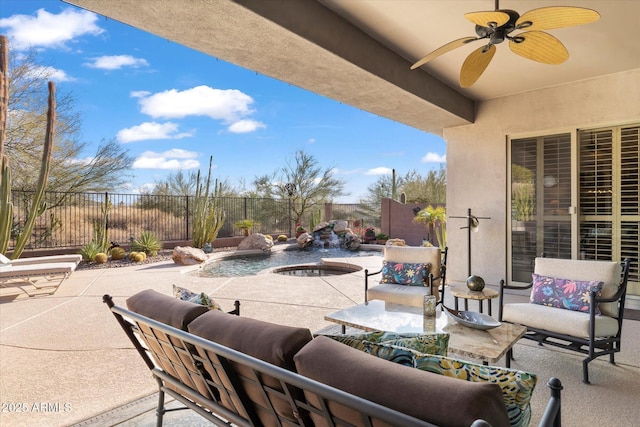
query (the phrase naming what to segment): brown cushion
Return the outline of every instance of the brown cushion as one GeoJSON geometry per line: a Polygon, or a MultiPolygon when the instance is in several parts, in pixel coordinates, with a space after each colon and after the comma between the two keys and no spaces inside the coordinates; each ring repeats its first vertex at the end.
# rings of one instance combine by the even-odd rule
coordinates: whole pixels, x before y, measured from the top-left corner
{"type": "MultiPolygon", "coordinates": [[[[214,310],[197,318],[188,327],[190,333],[233,349],[280,367],[295,371],[294,355],[313,338],[309,329],[279,325],[248,318],[233,316],[214,310]]],[[[265,426],[281,426],[271,407],[282,417],[297,423],[298,411],[290,405],[286,399],[273,395],[267,400],[260,386],[255,384],[251,370],[244,366],[232,363],[232,369],[244,386],[244,390],[253,404],[252,409],[256,411],[261,423],[265,426]]],[[[244,416],[243,406],[233,394],[221,394],[221,403],[230,410],[238,412],[244,416]]],[[[232,383],[228,381],[224,372],[212,372],[213,366],[208,364],[204,366],[212,378],[225,388],[232,389],[232,383]]],[[[264,374],[261,378],[263,383],[275,390],[282,392],[281,382],[264,374]]],[[[294,398],[303,399],[302,391],[291,388],[290,391],[294,398]]],[[[205,353],[200,347],[198,352],[205,353]]],[[[210,354],[210,359],[215,356],[210,354]]]]}
{"type": "Polygon", "coordinates": [[[278,366],[295,371],[295,365],[292,357],[307,343],[313,339],[309,329],[279,325],[248,318],[228,315],[222,312],[213,310],[195,320],[188,328],[189,332],[204,338],[278,366]]]}
{"type": "Polygon", "coordinates": [[[199,316],[209,311],[207,307],[197,304],[180,300],[173,297],[162,294],[154,290],[149,289],[138,293],[127,299],[126,302],[128,309],[144,316],[182,330],[187,330],[187,325],[199,316]]]}
{"type": "MultiPolygon", "coordinates": [[[[211,398],[212,394],[203,380],[200,370],[193,364],[193,360],[189,353],[192,349],[190,345],[185,346],[183,342],[155,329],[149,327],[143,324],[139,324],[140,331],[156,363],[168,374],[179,379],[186,385],[199,391],[207,398],[211,398]],[[174,347],[179,349],[185,351],[176,351],[174,347]]],[[[126,300],[127,307],[132,311],[175,328],[187,331],[187,325],[199,316],[208,311],[208,307],[165,295],[153,290],[145,290],[134,295],[126,300]]],[[[217,394],[214,390],[213,394],[217,394]]]]}
{"type": "MultiPolygon", "coordinates": [[[[455,426],[469,426],[477,419],[484,419],[494,427],[510,426],[500,389],[496,384],[471,383],[400,365],[370,355],[325,337],[320,336],[304,347],[294,358],[298,372],[303,375],[347,392],[412,416],[438,425],[455,426]]],[[[363,425],[357,413],[338,404],[331,404],[331,409],[348,417],[355,426],[363,425]]],[[[315,406],[319,403],[315,397],[306,393],[307,400],[315,406]]],[[[327,425],[324,421],[314,416],[315,426],[327,425]]]]}

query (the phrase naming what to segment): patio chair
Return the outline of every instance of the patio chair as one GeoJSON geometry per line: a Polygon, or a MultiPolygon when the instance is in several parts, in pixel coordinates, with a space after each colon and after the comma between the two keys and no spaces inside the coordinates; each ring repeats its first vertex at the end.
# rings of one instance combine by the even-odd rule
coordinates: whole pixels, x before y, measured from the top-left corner
{"type": "Polygon", "coordinates": [[[57,288],[76,268],[78,264],[74,261],[70,262],[54,262],[15,264],[13,260],[9,260],[5,256],[0,254],[0,287],[17,287],[30,296],[46,293],[54,293],[57,288]],[[33,287],[37,290],[46,290],[43,292],[34,292],[29,289],[24,289],[24,284],[33,287]]]}
{"type": "Polygon", "coordinates": [[[444,298],[444,290],[445,284],[447,248],[431,247],[387,246],[384,250],[383,268],[371,273],[365,268],[365,303],[374,299],[383,300],[388,302],[418,307],[423,307],[424,295],[435,295],[439,304],[444,298]],[[379,284],[369,287],[369,277],[380,274],[383,273],[379,284]]]}
{"type": "Polygon", "coordinates": [[[630,260],[626,258],[621,264],[608,261],[576,260],[537,257],[535,261],[533,280],[528,286],[518,286],[501,284],[499,321],[522,324],[528,328],[523,338],[534,340],[540,345],[547,344],[588,355],[583,361],[583,382],[589,384],[588,364],[597,357],[609,355],[610,364],[615,364],[614,355],[620,351],[622,330],[630,260]],[[515,289],[520,290],[532,288],[529,302],[504,304],[504,289],[515,289]]]}

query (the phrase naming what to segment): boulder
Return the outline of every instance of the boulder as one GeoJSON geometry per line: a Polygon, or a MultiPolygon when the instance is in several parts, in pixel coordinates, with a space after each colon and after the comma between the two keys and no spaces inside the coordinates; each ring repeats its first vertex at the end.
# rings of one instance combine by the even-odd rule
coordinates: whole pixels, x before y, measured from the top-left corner
{"type": "Polygon", "coordinates": [[[344,247],[349,250],[356,250],[360,249],[361,241],[360,237],[353,233],[346,233],[345,238],[344,247]]]}
{"type": "Polygon", "coordinates": [[[337,234],[339,234],[347,231],[348,226],[348,222],[344,220],[332,220],[333,225],[334,223],[333,231],[337,234]]]}
{"type": "Polygon", "coordinates": [[[255,233],[248,236],[240,242],[237,248],[239,250],[261,250],[264,252],[270,252],[273,245],[273,240],[269,239],[264,235],[259,233],[255,233]]]}
{"type": "Polygon", "coordinates": [[[297,242],[300,247],[301,248],[305,248],[313,244],[314,237],[310,235],[310,234],[306,232],[302,234],[297,238],[297,242]]]}
{"type": "Polygon", "coordinates": [[[174,263],[184,265],[193,265],[202,263],[208,258],[202,249],[190,247],[182,247],[178,246],[173,249],[172,256],[174,263]]]}
{"type": "Polygon", "coordinates": [[[327,222],[321,222],[315,226],[312,231],[314,233],[322,230],[329,227],[329,223],[327,222]]]}

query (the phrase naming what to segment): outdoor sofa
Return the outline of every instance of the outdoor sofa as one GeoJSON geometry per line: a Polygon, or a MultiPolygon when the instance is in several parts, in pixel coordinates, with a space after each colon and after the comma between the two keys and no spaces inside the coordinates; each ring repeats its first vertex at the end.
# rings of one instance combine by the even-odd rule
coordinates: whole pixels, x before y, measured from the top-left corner
{"type": "MultiPolygon", "coordinates": [[[[159,387],[157,425],[161,427],[166,409],[164,403],[166,393],[184,405],[219,426],[468,426],[510,426],[501,388],[494,383],[465,381],[411,368],[376,357],[325,336],[313,337],[308,329],[280,325],[232,315],[200,305],[167,296],[147,289],[127,299],[128,309],[116,306],[108,294],[103,298],[149,368],[159,387]]],[[[540,426],[560,426],[560,382],[553,378],[550,382],[551,397],[540,426]]],[[[236,307],[232,313],[239,314],[239,302],[236,307]]]]}

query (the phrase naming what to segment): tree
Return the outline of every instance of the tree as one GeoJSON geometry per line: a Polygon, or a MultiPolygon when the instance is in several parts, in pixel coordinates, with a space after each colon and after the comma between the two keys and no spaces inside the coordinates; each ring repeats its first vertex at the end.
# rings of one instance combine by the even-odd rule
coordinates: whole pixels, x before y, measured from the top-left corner
{"type": "MultiPolygon", "coordinates": [[[[32,50],[24,54],[10,53],[9,82],[9,109],[5,145],[6,154],[11,161],[14,179],[12,187],[27,190],[33,190],[38,173],[46,126],[47,97],[45,89],[48,81],[53,78],[55,70],[37,62],[37,51],[32,50]]],[[[80,112],[76,108],[76,100],[71,92],[57,91],[57,106],[56,137],[52,157],[48,187],[48,191],[74,192],[111,190],[127,182],[129,178],[132,159],[124,148],[114,140],[102,141],[93,156],[86,156],[88,144],[79,139],[82,123],[80,112]],[[85,160],[80,159],[85,155],[85,160]]]]}
{"type": "Polygon", "coordinates": [[[409,172],[405,177],[405,183],[402,187],[402,191],[406,194],[406,202],[430,203],[435,205],[446,204],[446,169],[442,166],[437,170],[430,170],[425,178],[414,170],[409,172]]]}
{"type": "Polygon", "coordinates": [[[298,150],[295,154],[293,163],[287,160],[287,166],[275,171],[273,174],[256,177],[254,183],[256,190],[256,195],[263,197],[285,199],[292,199],[293,222],[298,223],[306,212],[315,206],[328,201],[344,194],[344,181],[338,178],[334,178],[332,173],[333,167],[322,169],[315,158],[302,150],[298,150]]]}
{"type": "Polygon", "coordinates": [[[405,183],[405,178],[396,176],[395,179],[395,187],[394,184],[394,175],[383,175],[375,182],[369,185],[367,189],[369,194],[363,201],[367,203],[376,204],[381,202],[383,198],[394,198],[393,191],[396,187],[396,197],[398,197],[398,189],[402,189],[405,183]]]}
{"type": "MultiPolygon", "coordinates": [[[[412,170],[401,176],[395,178],[395,184],[397,188],[397,194],[405,193],[407,202],[430,203],[440,205],[446,204],[446,170],[443,166],[436,170],[430,170],[426,176],[422,176],[418,171],[412,170]]],[[[369,203],[379,203],[384,198],[392,198],[394,184],[392,175],[384,175],[368,187],[368,197],[364,200],[369,203]]]]}
{"type": "MultiPolygon", "coordinates": [[[[195,194],[197,185],[197,180],[198,172],[191,171],[187,172],[180,170],[171,173],[164,179],[156,180],[153,187],[149,193],[153,195],[190,196],[195,194]]],[[[218,182],[221,189],[220,197],[232,197],[237,195],[237,191],[232,184],[229,183],[228,180],[218,182]]]]}

